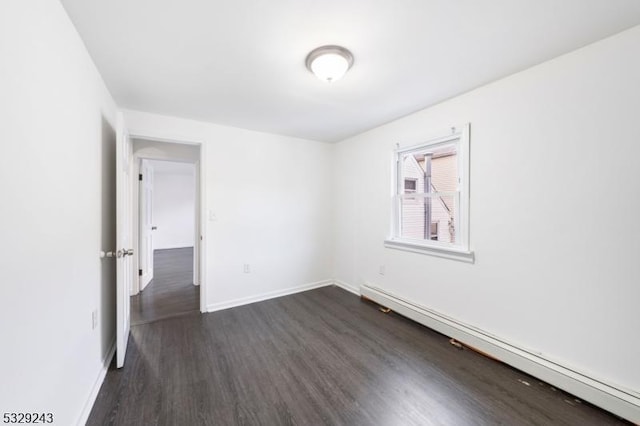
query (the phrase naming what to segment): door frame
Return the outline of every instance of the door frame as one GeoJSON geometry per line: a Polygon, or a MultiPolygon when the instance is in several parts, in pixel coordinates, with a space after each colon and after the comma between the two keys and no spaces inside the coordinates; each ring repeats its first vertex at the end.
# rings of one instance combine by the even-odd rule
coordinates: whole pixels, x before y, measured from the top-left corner
{"type": "Polygon", "coordinates": [[[131,295],[139,294],[139,276],[138,278],[140,245],[139,222],[139,191],[138,176],[140,172],[140,160],[159,160],[181,162],[187,162],[195,165],[195,182],[196,188],[195,213],[196,217],[195,224],[194,249],[194,284],[199,286],[200,294],[200,304],[199,308],[201,313],[207,312],[206,259],[206,246],[204,237],[206,233],[206,216],[205,211],[206,205],[206,167],[204,162],[206,145],[202,142],[160,137],[136,133],[130,133],[129,138],[133,141],[137,139],[153,142],[195,146],[199,148],[198,159],[194,162],[175,157],[159,154],[147,154],[141,155],[133,154],[131,159],[134,169],[133,178],[131,183],[133,198],[132,208],[133,240],[134,250],[136,254],[133,258],[133,269],[135,277],[131,295]]]}

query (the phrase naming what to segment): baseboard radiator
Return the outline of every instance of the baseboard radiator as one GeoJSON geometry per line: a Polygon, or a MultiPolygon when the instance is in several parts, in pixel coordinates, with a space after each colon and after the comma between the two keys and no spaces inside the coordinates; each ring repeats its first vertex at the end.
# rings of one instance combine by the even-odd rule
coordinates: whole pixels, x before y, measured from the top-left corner
{"type": "Polygon", "coordinates": [[[640,395],[631,391],[623,390],[599,380],[592,378],[512,344],[488,333],[390,293],[384,290],[368,284],[360,287],[361,295],[404,316],[491,356],[511,366],[527,373],[571,394],[635,423],[640,425],[640,395]]]}

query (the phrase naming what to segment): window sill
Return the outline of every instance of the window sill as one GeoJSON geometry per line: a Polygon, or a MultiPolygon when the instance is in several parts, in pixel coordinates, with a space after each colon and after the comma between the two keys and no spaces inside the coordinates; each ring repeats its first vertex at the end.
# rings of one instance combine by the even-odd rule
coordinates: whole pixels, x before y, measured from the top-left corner
{"type": "Polygon", "coordinates": [[[468,263],[474,263],[475,259],[474,252],[460,249],[445,247],[439,247],[410,242],[394,240],[384,240],[384,247],[416,253],[430,255],[443,258],[455,260],[468,263]]]}

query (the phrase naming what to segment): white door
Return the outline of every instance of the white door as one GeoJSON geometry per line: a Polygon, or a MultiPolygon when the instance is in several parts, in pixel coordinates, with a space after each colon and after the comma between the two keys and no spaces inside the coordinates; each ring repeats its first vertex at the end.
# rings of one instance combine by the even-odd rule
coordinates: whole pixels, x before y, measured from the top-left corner
{"type": "Polygon", "coordinates": [[[116,251],[117,276],[116,285],[116,317],[117,321],[116,338],[117,349],[116,353],[117,367],[121,368],[124,362],[130,328],[130,293],[133,280],[132,220],[132,199],[131,194],[132,182],[131,178],[132,162],[132,147],[122,114],[119,112],[117,125],[116,166],[116,188],[117,194],[116,199],[117,209],[116,232],[116,251]]]}
{"type": "Polygon", "coordinates": [[[154,177],[153,168],[147,160],[142,160],[140,170],[141,179],[139,187],[140,201],[139,207],[140,223],[140,245],[139,243],[140,250],[139,257],[141,274],[140,275],[139,287],[141,291],[153,278],[153,233],[154,229],[153,222],[153,197],[154,177]]]}

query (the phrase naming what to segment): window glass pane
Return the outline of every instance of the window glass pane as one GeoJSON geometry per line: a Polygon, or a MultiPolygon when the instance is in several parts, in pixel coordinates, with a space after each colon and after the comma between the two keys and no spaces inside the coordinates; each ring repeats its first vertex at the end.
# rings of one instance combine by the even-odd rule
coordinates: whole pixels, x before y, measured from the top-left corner
{"type": "Polygon", "coordinates": [[[410,193],[415,192],[422,193],[424,192],[425,176],[425,172],[423,167],[424,163],[424,155],[416,153],[409,153],[403,155],[401,159],[402,177],[405,184],[401,187],[404,189],[404,193],[410,193]]]}
{"type": "Polygon", "coordinates": [[[432,197],[401,199],[401,237],[422,240],[428,240],[449,243],[456,243],[456,224],[455,224],[457,200],[458,196],[432,196],[432,197]]]}
{"type": "Polygon", "coordinates": [[[455,145],[448,145],[435,150],[431,158],[431,186],[432,192],[455,192],[458,188],[458,159],[455,145]]]}
{"type": "Polygon", "coordinates": [[[404,193],[414,192],[421,193],[444,192],[453,192],[457,190],[458,186],[458,176],[456,144],[450,144],[403,154],[401,157],[401,171],[404,182],[404,193]]]}

